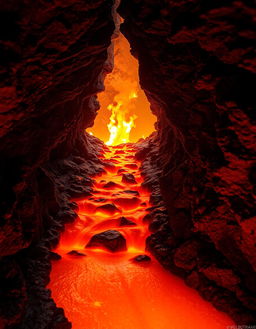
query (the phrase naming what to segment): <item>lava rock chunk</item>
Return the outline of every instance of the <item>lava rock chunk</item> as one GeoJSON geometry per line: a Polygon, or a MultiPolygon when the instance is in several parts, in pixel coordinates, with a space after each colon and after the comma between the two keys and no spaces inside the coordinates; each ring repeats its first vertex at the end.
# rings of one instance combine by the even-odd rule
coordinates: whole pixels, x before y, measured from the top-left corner
{"type": "Polygon", "coordinates": [[[126,164],[125,167],[131,169],[138,169],[138,168],[137,164],[132,163],[130,164],[126,164]]]}
{"type": "Polygon", "coordinates": [[[112,181],[110,181],[104,185],[103,188],[108,188],[106,189],[111,188],[118,187],[119,185],[112,181]]]}
{"type": "Polygon", "coordinates": [[[118,231],[114,230],[109,230],[102,232],[95,235],[91,238],[89,242],[86,246],[86,248],[101,247],[108,250],[112,252],[117,252],[127,250],[126,241],[122,234],[118,231]]]}
{"type": "Polygon", "coordinates": [[[106,214],[112,215],[116,213],[117,212],[122,212],[113,204],[104,204],[106,205],[98,206],[96,209],[96,211],[99,211],[106,214]]]}
{"type": "Polygon", "coordinates": [[[125,183],[131,184],[135,184],[137,183],[135,178],[133,174],[126,173],[128,174],[123,174],[122,177],[122,182],[125,183]]]}
{"type": "Polygon", "coordinates": [[[122,208],[127,209],[129,209],[137,207],[140,203],[140,199],[136,197],[129,198],[127,197],[119,197],[121,198],[116,198],[114,201],[114,203],[122,208]]]}
{"type": "Polygon", "coordinates": [[[77,250],[73,250],[67,253],[69,255],[79,257],[83,257],[87,255],[85,254],[77,251],[77,250]]]}
{"type": "Polygon", "coordinates": [[[151,258],[147,255],[143,254],[145,255],[138,255],[131,259],[131,261],[141,263],[147,262],[151,261],[151,258]]]}
{"type": "Polygon", "coordinates": [[[61,255],[60,255],[57,253],[51,251],[49,254],[50,260],[57,261],[57,260],[61,260],[62,259],[61,255]]]}
{"type": "Polygon", "coordinates": [[[140,193],[138,191],[134,190],[126,190],[121,193],[136,195],[134,196],[140,196],[140,193]]]}
{"type": "Polygon", "coordinates": [[[136,226],[136,223],[130,220],[125,217],[120,217],[120,221],[119,225],[122,226],[136,226]]]}

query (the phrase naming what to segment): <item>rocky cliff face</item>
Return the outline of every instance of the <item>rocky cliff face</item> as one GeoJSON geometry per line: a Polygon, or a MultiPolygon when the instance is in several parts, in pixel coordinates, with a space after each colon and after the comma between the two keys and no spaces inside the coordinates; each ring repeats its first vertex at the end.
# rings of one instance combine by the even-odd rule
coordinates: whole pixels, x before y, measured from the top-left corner
{"type": "MultiPolygon", "coordinates": [[[[153,208],[150,228],[153,233],[148,240],[148,246],[164,266],[181,276],[217,307],[229,313],[240,324],[255,324],[256,286],[255,207],[256,179],[255,144],[255,116],[252,111],[255,106],[254,88],[256,66],[254,48],[255,33],[253,1],[187,1],[121,0],[120,13],[125,19],[122,30],[131,43],[133,54],[139,59],[141,84],[152,104],[152,110],[158,117],[158,131],[141,148],[138,156],[144,159],[143,169],[147,184],[153,186],[152,201],[159,206],[153,208]]],[[[21,2],[14,0],[1,3],[0,12],[0,178],[1,182],[0,283],[0,328],[15,329],[63,329],[71,327],[61,309],[57,309],[46,288],[49,278],[51,253],[49,249],[55,246],[64,224],[76,217],[71,198],[90,193],[91,177],[102,168],[97,156],[102,146],[99,141],[83,134],[83,130],[92,124],[99,106],[95,95],[103,88],[102,79],[112,68],[108,48],[114,28],[112,13],[113,0],[74,0],[49,2],[45,0],[21,2]]]]}
{"type": "Polygon", "coordinates": [[[0,173],[1,187],[0,277],[0,328],[71,328],[61,310],[57,309],[45,287],[48,283],[50,268],[49,249],[57,243],[59,234],[64,224],[75,218],[74,206],[69,198],[90,192],[91,176],[100,169],[100,163],[97,159],[97,153],[102,145],[94,139],[84,136],[83,130],[92,124],[99,106],[95,94],[103,89],[102,77],[113,68],[108,58],[108,49],[114,28],[112,13],[113,0],[82,1],[78,0],[60,1],[29,1],[23,2],[15,1],[1,2],[0,13],[0,139],[1,169],[0,173]]]}
{"type": "Polygon", "coordinates": [[[256,261],[255,237],[256,233],[255,186],[256,165],[255,158],[256,141],[255,136],[255,97],[254,87],[256,82],[255,35],[254,17],[256,13],[252,1],[168,1],[122,0],[119,11],[125,20],[121,29],[130,42],[133,54],[139,59],[141,84],[151,102],[152,110],[159,118],[158,133],[150,139],[148,145],[137,155],[144,158],[144,169],[148,184],[155,185],[153,171],[157,171],[161,178],[160,190],[169,211],[169,223],[164,218],[161,225],[156,225],[154,229],[155,233],[148,239],[148,246],[165,266],[185,278],[188,284],[199,290],[202,295],[217,307],[229,313],[240,324],[255,323],[256,261]]]}

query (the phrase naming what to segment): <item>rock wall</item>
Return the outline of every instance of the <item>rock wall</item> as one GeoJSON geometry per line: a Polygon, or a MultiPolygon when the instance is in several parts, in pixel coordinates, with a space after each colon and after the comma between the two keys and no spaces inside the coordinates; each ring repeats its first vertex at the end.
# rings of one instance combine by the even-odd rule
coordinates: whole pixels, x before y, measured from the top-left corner
{"type": "Polygon", "coordinates": [[[138,58],[140,65],[140,82],[151,103],[152,110],[158,117],[158,133],[152,137],[137,156],[145,159],[143,169],[147,179],[147,184],[156,185],[154,171],[161,177],[160,190],[168,209],[169,217],[168,226],[164,218],[161,225],[155,225],[154,232],[148,241],[148,246],[165,266],[185,279],[188,284],[199,290],[203,297],[212,302],[216,307],[229,313],[238,324],[255,324],[256,261],[256,229],[255,186],[256,164],[255,115],[253,111],[255,104],[256,63],[255,54],[255,9],[253,1],[208,1],[194,0],[188,1],[122,0],[119,12],[125,20],[121,29],[130,42],[134,56],[138,58]]]}
{"type": "Polygon", "coordinates": [[[0,253],[0,328],[12,328],[63,329],[71,327],[61,309],[57,309],[46,287],[49,279],[50,265],[50,256],[49,249],[56,244],[64,223],[75,219],[74,204],[70,201],[71,197],[90,193],[91,176],[102,168],[97,156],[102,145],[94,138],[84,135],[84,129],[92,124],[99,106],[95,95],[103,89],[102,77],[112,69],[111,55],[108,50],[114,28],[112,13],[113,0],[97,0],[83,1],[79,0],[57,1],[1,1],[0,12],[0,177],[1,184],[0,253]]]}

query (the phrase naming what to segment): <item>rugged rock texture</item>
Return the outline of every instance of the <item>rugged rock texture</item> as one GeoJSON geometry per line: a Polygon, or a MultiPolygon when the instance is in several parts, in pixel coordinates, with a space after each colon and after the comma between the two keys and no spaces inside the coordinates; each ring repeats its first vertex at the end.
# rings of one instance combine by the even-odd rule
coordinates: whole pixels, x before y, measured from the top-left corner
{"type": "MultiPolygon", "coordinates": [[[[148,246],[164,266],[181,276],[217,307],[227,312],[240,324],[255,324],[256,262],[255,242],[256,226],[255,212],[256,176],[255,147],[255,116],[252,112],[255,102],[254,92],[256,67],[254,48],[255,33],[253,1],[191,1],[122,0],[120,11],[125,20],[122,29],[131,43],[134,55],[139,58],[141,83],[152,105],[152,110],[158,117],[158,133],[140,147],[139,157],[144,160],[143,168],[147,185],[153,188],[151,214],[146,218],[153,233],[148,240],[148,246]]],[[[62,310],[58,309],[45,288],[49,280],[51,248],[55,246],[64,224],[75,219],[75,205],[70,198],[90,193],[91,177],[102,168],[96,156],[102,146],[96,139],[83,135],[83,129],[92,124],[98,108],[96,93],[103,89],[102,78],[113,67],[107,50],[114,27],[111,13],[113,0],[23,1],[1,1],[0,12],[0,186],[1,210],[0,255],[0,329],[65,329],[71,326],[65,318],[62,310]]],[[[107,168],[112,169],[115,164],[110,161],[107,168]]],[[[126,177],[132,184],[132,177],[126,177]]]]}
{"type": "Polygon", "coordinates": [[[86,246],[86,248],[97,248],[97,247],[101,248],[106,249],[112,252],[116,252],[123,251],[127,249],[126,245],[126,241],[124,237],[119,231],[113,230],[108,230],[94,235],[90,240],[86,246]]]}
{"type": "Polygon", "coordinates": [[[114,27],[112,15],[113,0],[95,0],[83,1],[79,0],[59,1],[14,1],[1,1],[0,14],[0,156],[1,203],[0,262],[1,269],[0,328],[11,328],[64,329],[70,327],[61,310],[56,308],[55,303],[51,300],[49,291],[45,289],[48,282],[50,269],[49,248],[55,246],[64,223],[74,220],[76,215],[73,209],[75,205],[70,198],[90,193],[91,176],[101,168],[97,155],[101,146],[95,139],[84,135],[83,130],[92,124],[99,106],[95,94],[103,89],[102,79],[107,72],[111,71],[112,65],[108,51],[114,27]]]}
{"type": "Polygon", "coordinates": [[[151,102],[152,110],[159,118],[158,132],[139,153],[140,158],[145,158],[144,169],[148,184],[156,186],[157,175],[161,177],[159,193],[155,192],[155,204],[161,193],[168,208],[169,220],[162,216],[162,226],[156,220],[151,229],[155,232],[148,241],[148,245],[162,263],[176,273],[184,277],[189,284],[197,289],[218,308],[226,311],[240,324],[256,323],[255,309],[256,277],[256,250],[255,241],[256,235],[255,184],[256,167],[255,156],[255,115],[252,110],[255,106],[256,63],[255,56],[255,1],[204,1],[196,0],[186,1],[122,0],[119,11],[126,21],[120,28],[131,43],[133,54],[139,59],[141,84],[151,102]]]}

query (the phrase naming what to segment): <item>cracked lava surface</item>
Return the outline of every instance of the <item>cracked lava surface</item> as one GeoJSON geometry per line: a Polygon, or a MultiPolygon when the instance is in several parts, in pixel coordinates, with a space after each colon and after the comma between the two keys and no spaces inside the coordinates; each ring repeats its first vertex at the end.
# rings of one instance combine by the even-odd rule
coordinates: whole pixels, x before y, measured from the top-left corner
{"type": "Polygon", "coordinates": [[[216,310],[212,305],[201,298],[196,291],[186,286],[183,281],[165,270],[145,249],[145,239],[150,233],[147,228],[148,224],[142,218],[148,213],[150,192],[141,186],[143,179],[139,171],[140,163],[134,156],[136,149],[132,144],[125,144],[114,147],[106,147],[105,152],[102,157],[106,164],[106,172],[95,177],[94,190],[92,195],[83,199],[75,200],[78,205],[78,217],[74,223],[66,225],[66,229],[61,236],[60,242],[55,252],[62,256],[61,260],[52,262],[51,282],[49,286],[57,306],[64,308],[65,314],[72,323],[72,328],[77,329],[180,329],[223,329],[235,323],[225,314],[216,310]],[[92,237],[110,229],[112,233],[113,241],[97,239],[92,244],[92,237]],[[130,260],[139,255],[148,255],[151,259],[146,258],[140,262],[130,260]]]}

